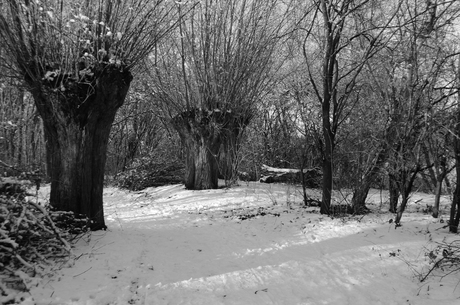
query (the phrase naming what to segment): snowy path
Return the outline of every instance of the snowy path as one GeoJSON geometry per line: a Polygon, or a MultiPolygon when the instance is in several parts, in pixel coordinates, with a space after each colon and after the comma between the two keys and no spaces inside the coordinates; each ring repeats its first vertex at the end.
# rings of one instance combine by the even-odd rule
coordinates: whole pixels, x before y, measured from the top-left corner
{"type": "Polygon", "coordinates": [[[201,192],[185,191],[182,186],[170,186],[133,193],[110,188],[105,191],[106,213],[109,231],[93,233],[90,240],[81,240],[75,250],[77,258],[73,267],[62,269],[59,276],[32,292],[38,304],[288,304],[460,304],[460,289],[455,289],[458,280],[446,278],[442,283],[433,280],[425,285],[418,284],[409,265],[418,270],[426,263],[424,247],[430,247],[429,235],[435,240],[443,238],[445,231],[440,223],[425,215],[416,213],[408,214],[404,226],[396,230],[388,222],[390,214],[376,214],[353,220],[330,219],[298,207],[299,198],[294,190],[257,184],[227,190],[223,189],[201,192]]]}

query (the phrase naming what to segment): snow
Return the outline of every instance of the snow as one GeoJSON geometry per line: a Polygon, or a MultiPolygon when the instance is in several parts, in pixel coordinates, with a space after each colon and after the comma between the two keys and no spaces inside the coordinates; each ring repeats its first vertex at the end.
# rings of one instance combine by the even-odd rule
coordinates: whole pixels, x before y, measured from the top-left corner
{"type": "MultiPolygon", "coordinates": [[[[387,213],[387,193],[373,190],[369,198],[369,206],[373,212],[366,216],[331,218],[319,214],[316,207],[301,208],[301,189],[289,185],[250,183],[234,187],[203,191],[188,191],[181,185],[173,185],[132,192],[111,187],[104,189],[105,214],[109,230],[95,232],[79,240],[73,250],[75,257],[68,266],[64,266],[30,292],[36,304],[98,305],[103,304],[345,304],[460,304],[460,282],[458,273],[443,278],[430,276],[423,284],[417,278],[429,268],[429,259],[426,254],[445,238],[459,238],[447,233],[446,223],[432,217],[424,211],[434,202],[434,196],[418,193],[413,195],[402,220],[403,226],[396,228],[390,221],[394,215],[387,213]]],[[[447,218],[449,198],[443,196],[441,214],[447,218]]],[[[309,190],[310,195],[320,199],[320,190],[309,190]]],[[[343,192],[334,195],[337,200],[347,200],[343,192]]]]}

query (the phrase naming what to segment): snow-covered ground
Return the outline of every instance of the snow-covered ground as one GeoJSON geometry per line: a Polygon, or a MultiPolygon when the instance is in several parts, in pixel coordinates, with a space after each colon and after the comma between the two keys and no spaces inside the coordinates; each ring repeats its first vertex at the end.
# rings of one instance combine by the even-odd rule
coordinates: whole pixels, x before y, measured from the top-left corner
{"type": "MultiPolygon", "coordinates": [[[[412,196],[407,213],[403,216],[402,227],[396,228],[390,221],[394,215],[387,213],[387,193],[373,190],[369,200],[372,214],[357,217],[331,218],[320,215],[317,207],[302,208],[300,190],[292,186],[245,183],[233,188],[203,191],[190,191],[179,185],[150,188],[136,193],[111,187],[104,190],[106,219],[109,230],[96,232],[79,240],[74,249],[74,258],[67,267],[63,267],[31,291],[36,304],[106,305],[111,304],[358,304],[460,304],[460,277],[458,273],[443,278],[429,277],[423,284],[418,281],[420,274],[427,271],[429,260],[426,254],[445,238],[459,238],[447,233],[446,223],[426,213],[427,206],[433,203],[433,196],[417,193],[412,196]]],[[[449,199],[443,197],[441,214],[446,219],[449,199]]],[[[320,197],[319,191],[309,190],[310,196],[320,197]]]]}

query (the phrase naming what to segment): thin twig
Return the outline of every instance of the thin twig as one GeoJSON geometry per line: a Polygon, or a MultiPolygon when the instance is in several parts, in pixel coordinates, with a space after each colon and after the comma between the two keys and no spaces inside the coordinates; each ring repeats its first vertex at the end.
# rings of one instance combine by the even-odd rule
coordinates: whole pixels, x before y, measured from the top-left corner
{"type": "Polygon", "coordinates": [[[79,276],[87,272],[91,269],[93,268],[91,267],[88,268],[88,269],[78,274],[73,276],[74,278],[79,276]]]}

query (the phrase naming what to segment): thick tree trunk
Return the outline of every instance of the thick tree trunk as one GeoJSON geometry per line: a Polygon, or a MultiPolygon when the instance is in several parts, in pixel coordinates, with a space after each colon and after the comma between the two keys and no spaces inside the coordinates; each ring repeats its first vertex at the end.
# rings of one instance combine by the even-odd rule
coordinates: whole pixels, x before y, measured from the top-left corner
{"type": "Polygon", "coordinates": [[[208,189],[214,189],[218,188],[218,172],[217,153],[216,149],[217,143],[212,143],[212,139],[201,138],[197,139],[193,137],[187,137],[184,141],[188,143],[185,145],[186,151],[186,168],[185,185],[187,189],[201,190],[208,189]]]}
{"type": "Polygon", "coordinates": [[[202,109],[192,109],[179,114],[173,118],[172,123],[174,127],[178,132],[186,152],[185,164],[186,166],[184,182],[187,189],[201,190],[218,188],[218,176],[219,172],[218,161],[218,154],[224,139],[225,134],[234,132],[237,127],[233,122],[237,121],[231,111],[223,112],[218,110],[210,111],[202,109]]]}
{"type": "Polygon", "coordinates": [[[223,137],[223,142],[221,148],[219,152],[219,173],[225,181],[228,186],[236,183],[238,179],[238,173],[239,161],[238,157],[240,129],[238,128],[232,132],[230,131],[226,132],[223,137]]]}
{"type": "Polygon", "coordinates": [[[191,189],[191,190],[195,189],[195,148],[192,141],[187,141],[187,138],[182,139],[182,137],[181,136],[182,141],[185,151],[185,167],[184,182],[186,189],[191,189]]]}
{"type": "Polygon", "coordinates": [[[128,71],[123,72],[118,69],[106,67],[89,86],[76,86],[63,93],[43,86],[31,90],[38,110],[43,119],[47,152],[47,160],[51,182],[50,204],[57,209],[86,215],[91,221],[90,227],[94,230],[105,228],[103,208],[103,191],[104,171],[109,134],[117,110],[123,103],[129,88],[132,77],[128,71]]]}
{"type": "Polygon", "coordinates": [[[238,179],[238,174],[236,168],[238,168],[238,164],[237,151],[233,150],[233,148],[225,143],[224,143],[219,151],[219,157],[218,155],[219,163],[219,177],[225,180],[226,185],[231,185],[235,183],[238,179]]]}
{"type": "Polygon", "coordinates": [[[365,202],[369,192],[371,186],[371,182],[372,181],[368,180],[367,181],[363,181],[358,187],[354,189],[352,200],[353,212],[356,214],[361,214],[365,212],[366,208],[365,202]]]}

